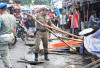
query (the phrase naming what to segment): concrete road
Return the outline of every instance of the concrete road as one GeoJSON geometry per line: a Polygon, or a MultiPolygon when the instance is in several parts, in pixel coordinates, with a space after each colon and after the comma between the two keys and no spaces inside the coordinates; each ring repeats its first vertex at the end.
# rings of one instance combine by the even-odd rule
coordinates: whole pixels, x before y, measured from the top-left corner
{"type": "MultiPolygon", "coordinates": [[[[71,54],[67,53],[69,54],[63,55],[49,54],[50,61],[46,62],[42,64],[37,65],[33,65],[30,67],[35,68],[67,68],[68,65],[72,65],[80,67],[83,66],[83,62],[82,61],[83,57],[80,55],[75,54],[71,54]]],[[[20,39],[19,38],[15,46],[16,47],[13,47],[10,51],[10,56],[13,68],[26,68],[26,65],[28,64],[16,62],[19,61],[21,59],[27,59],[33,61],[34,61],[34,55],[30,54],[28,54],[28,52],[30,49],[30,47],[25,45],[25,42],[20,39]]],[[[48,43],[51,44],[56,43],[61,41],[55,40],[51,42],[48,43]]],[[[2,61],[1,60],[0,58],[0,68],[4,68],[3,65],[2,61]]],[[[44,61],[44,56],[39,56],[39,60],[42,61],[40,60],[44,61]]],[[[42,41],[40,47],[43,48],[42,45],[42,41]]]]}

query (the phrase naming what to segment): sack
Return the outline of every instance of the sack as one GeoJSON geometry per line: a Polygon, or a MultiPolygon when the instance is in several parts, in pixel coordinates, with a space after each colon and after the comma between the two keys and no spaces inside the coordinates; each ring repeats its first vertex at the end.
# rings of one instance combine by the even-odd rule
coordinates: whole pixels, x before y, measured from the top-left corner
{"type": "Polygon", "coordinates": [[[9,44],[12,44],[13,42],[14,37],[13,33],[9,34],[5,34],[0,36],[0,40],[1,42],[5,42],[9,44]]]}

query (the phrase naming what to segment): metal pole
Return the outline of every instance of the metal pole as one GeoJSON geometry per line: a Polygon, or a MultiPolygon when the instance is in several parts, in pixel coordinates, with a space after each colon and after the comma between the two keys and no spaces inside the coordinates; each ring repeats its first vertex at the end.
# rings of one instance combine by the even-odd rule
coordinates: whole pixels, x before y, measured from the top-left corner
{"type": "Polygon", "coordinates": [[[72,34],[74,34],[74,26],[75,14],[75,0],[73,2],[73,25],[72,34]]]}

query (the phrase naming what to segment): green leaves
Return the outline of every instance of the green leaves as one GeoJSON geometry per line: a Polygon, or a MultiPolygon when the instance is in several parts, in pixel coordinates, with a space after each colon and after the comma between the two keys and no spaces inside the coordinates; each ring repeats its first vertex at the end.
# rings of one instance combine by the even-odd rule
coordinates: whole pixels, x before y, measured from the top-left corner
{"type": "Polygon", "coordinates": [[[34,3],[36,5],[50,5],[51,0],[35,0],[34,3]]]}
{"type": "Polygon", "coordinates": [[[32,5],[30,4],[39,5],[50,5],[51,1],[52,0],[20,0],[20,4],[23,5],[32,5]]]}
{"type": "Polygon", "coordinates": [[[20,4],[23,5],[29,5],[33,4],[34,0],[20,0],[20,4]]]}

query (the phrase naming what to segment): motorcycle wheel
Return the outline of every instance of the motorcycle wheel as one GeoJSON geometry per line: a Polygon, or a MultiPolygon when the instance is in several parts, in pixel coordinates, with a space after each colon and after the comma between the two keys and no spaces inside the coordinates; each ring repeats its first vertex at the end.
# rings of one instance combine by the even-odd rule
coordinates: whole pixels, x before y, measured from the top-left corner
{"type": "Polygon", "coordinates": [[[21,33],[21,38],[24,42],[25,41],[26,33],[22,32],[24,33],[21,33]]]}
{"type": "Polygon", "coordinates": [[[17,41],[17,37],[15,37],[13,42],[12,45],[14,46],[15,45],[17,41]]]}

